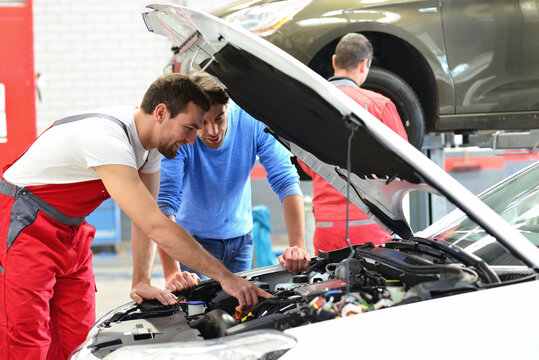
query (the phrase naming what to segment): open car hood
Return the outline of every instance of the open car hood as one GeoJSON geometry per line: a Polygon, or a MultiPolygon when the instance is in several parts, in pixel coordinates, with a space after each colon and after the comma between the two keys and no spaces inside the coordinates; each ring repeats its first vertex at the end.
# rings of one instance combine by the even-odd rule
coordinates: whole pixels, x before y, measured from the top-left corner
{"type": "Polygon", "coordinates": [[[349,139],[351,143],[350,153],[351,187],[349,197],[351,201],[388,231],[406,239],[414,235],[405,219],[402,203],[403,196],[413,189],[429,191],[444,196],[508,248],[513,254],[532,267],[539,268],[539,250],[470,192],[433,162],[391,130],[346,95],[310,69],[286,53],[261,38],[211,15],[185,7],[169,4],[147,6],[151,9],[142,15],[149,31],[169,37],[178,48],[180,56],[191,62],[191,68],[201,68],[218,78],[227,88],[233,100],[251,115],[264,123],[290,151],[346,196],[349,139]]]}

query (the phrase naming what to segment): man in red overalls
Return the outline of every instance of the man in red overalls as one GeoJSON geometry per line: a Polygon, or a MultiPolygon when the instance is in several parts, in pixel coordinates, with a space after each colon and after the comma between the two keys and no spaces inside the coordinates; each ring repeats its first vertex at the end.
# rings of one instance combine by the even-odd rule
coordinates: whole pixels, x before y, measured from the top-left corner
{"type": "MultiPolygon", "coordinates": [[[[182,228],[163,215],[155,201],[159,184],[160,153],[168,157],[174,157],[179,147],[195,141],[196,131],[202,127],[204,114],[211,107],[207,95],[187,75],[171,74],[158,78],[147,91],[139,108],[122,106],[71,116],[60,120],[39,136],[26,152],[13,163],[5,167],[0,184],[0,359],[66,359],[74,348],[84,341],[95,319],[95,284],[90,246],[96,230],[83,219],[110,196],[148,238],[133,241],[133,281],[131,298],[140,304],[144,299],[156,299],[167,306],[178,301],[172,293],[150,286],[151,266],[155,250],[152,239],[173,258],[219,281],[226,292],[238,298],[240,307],[249,308],[257,304],[258,296],[267,297],[271,296],[245,280],[230,273],[220,262],[207,252],[182,228]]],[[[184,288],[195,286],[199,278],[186,273],[181,278],[184,288]]]]}
{"type": "MultiPolygon", "coordinates": [[[[372,59],[373,51],[372,45],[366,37],[357,33],[349,33],[341,38],[337,46],[332,61],[335,75],[328,80],[333,84],[406,140],[407,135],[394,104],[386,96],[359,87],[366,80],[372,59]]],[[[348,246],[346,240],[346,207],[347,199],[317,174],[300,161],[301,168],[313,179],[313,212],[315,220],[315,229],[313,244],[316,254],[319,250],[328,251],[338,249],[348,246]]],[[[351,244],[361,244],[367,242],[372,242],[376,245],[386,242],[391,236],[357,207],[350,203],[349,214],[348,233],[351,244]]]]}

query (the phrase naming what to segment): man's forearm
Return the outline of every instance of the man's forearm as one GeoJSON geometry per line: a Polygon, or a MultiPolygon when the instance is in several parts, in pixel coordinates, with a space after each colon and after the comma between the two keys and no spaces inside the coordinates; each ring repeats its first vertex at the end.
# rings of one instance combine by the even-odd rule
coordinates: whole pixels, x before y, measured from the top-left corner
{"type": "Polygon", "coordinates": [[[155,253],[155,245],[150,238],[146,236],[142,230],[137,225],[133,223],[132,228],[131,244],[133,257],[133,277],[132,281],[133,285],[140,283],[150,284],[152,269],[155,253]]]}
{"type": "MultiPolygon", "coordinates": [[[[158,247],[158,250],[165,278],[166,278],[172,274],[180,271],[179,262],[174,259],[167,254],[161,247],[158,247]]],[[[175,218],[174,215],[171,215],[167,217],[171,219],[171,221],[175,222],[175,218]]]]}
{"type": "Polygon", "coordinates": [[[172,274],[180,271],[180,267],[178,261],[177,261],[171,257],[160,247],[158,247],[158,251],[163,270],[163,273],[165,277],[166,278],[172,274]]]}
{"type": "Polygon", "coordinates": [[[305,239],[305,219],[303,198],[299,195],[289,195],[283,199],[282,205],[283,205],[284,216],[289,240],[289,246],[294,246],[306,250],[305,239]]]}

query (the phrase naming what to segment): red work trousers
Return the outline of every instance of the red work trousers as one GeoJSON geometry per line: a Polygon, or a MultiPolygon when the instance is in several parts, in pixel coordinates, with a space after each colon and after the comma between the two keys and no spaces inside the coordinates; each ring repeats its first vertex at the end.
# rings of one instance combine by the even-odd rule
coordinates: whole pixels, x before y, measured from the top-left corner
{"type": "Polygon", "coordinates": [[[32,202],[14,204],[14,197],[0,193],[0,359],[11,360],[66,359],[75,347],[84,341],[95,320],[95,279],[92,267],[92,256],[90,245],[96,229],[84,222],[76,225],[66,225],[54,219],[36,206],[32,210],[32,202]],[[17,214],[25,212],[24,207],[29,207],[30,216],[17,214]],[[26,222],[23,226],[17,225],[17,221],[26,222]]]}

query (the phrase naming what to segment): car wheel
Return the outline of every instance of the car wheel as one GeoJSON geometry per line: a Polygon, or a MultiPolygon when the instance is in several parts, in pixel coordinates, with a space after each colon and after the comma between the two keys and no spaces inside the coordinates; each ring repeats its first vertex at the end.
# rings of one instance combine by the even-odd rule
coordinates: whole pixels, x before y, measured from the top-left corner
{"type": "Polygon", "coordinates": [[[423,142],[425,122],[423,110],[419,99],[412,88],[399,76],[382,68],[372,67],[369,71],[368,76],[362,87],[379,93],[391,99],[395,105],[400,116],[408,137],[408,141],[420,150],[423,142]]]}

